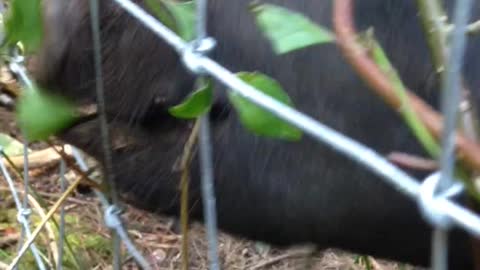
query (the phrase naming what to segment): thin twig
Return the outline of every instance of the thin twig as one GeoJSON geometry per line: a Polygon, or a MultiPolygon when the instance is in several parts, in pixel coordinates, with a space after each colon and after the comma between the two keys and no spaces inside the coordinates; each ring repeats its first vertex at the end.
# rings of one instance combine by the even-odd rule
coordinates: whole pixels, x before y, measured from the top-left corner
{"type": "MultiPolygon", "coordinates": [[[[47,242],[53,257],[53,261],[56,262],[58,259],[58,249],[55,240],[55,234],[51,223],[47,223],[45,227],[45,228],[47,232],[47,242]]],[[[30,194],[28,194],[28,199],[30,204],[36,211],[42,220],[46,218],[46,214],[44,210],[36,199],[30,194]]]]}
{"type": "MultiPolygon", "coordinates": [[[[23,176],[18,167],[14,164],[13,163],[8,155],[6,155],[2,150],[2,154],[7,163],[12,169],[15,175],[18,179],[23,179],[23,176]]],[[[46,209],[47,205],[40,195],[40,193],[35,190],[30,186],[27,188],[29,188],[28,193],[39,202],[40,206],[46,209]]],[[[76,268],[82,268],[76,256],[73,256],[73,250],[68,240],[64,240],[67,248],[69,252],[72,256],[74,264],[78,267],[76,268]]],[[[55,219],[52,219],[52,223],[57,230],[59,227],[55,219]]],[[[19,193],[25,192],[24,188],[23,190],[18,190],[19,193]]],[[[62,149],[64,149],[63,146],[62,149]]]]}
{"type": "Polygon", "coordinates": [[[22,257],[39,234],[40,232],[48,221],[53,215],[56,211],[70,195],[76,189],[77,185],[81,182],[83,177],[81,175],[73,182],[58,201],[54,204],[45,217],[36,228],[29,239],[25,242],[15,258],[10,264],[8,269],[11,270],[17,265],[22,257]]]}
{"type": "MultiPolygon", "coordinates": [[[[372,60],[368,56],[365,49],[358,44],[355,31],[352,17],[350,16],[352,9],[351,0],[337,0],[335,3],[334,25],[337,36],[337,42],[343,53],[346,59],[364,80],[388,105],[397,110],[401,108],[401,101],[395,93],[395,90],[389,81],[372,60]]],[[[437,139],[441,137],[443,126],[443,120],[441,115],[421,99],[410,91],[407,91],[409,102],[420,119],[428,129],[437,139]]],[[[472,169],[480,170],[480,146],[473,141],[465,137],[461,132],[457,132],[456,137],[456,145],[458,157],[467,166],[472,169]]]]}
{"type": "Polygon", "coordinates": [[[424,31],[426,34],[428,44],[432,54],[432,58],[435,69],[441,76],[443,81],[446,59],[447,46],[446,45],[446,23],[447,17],[438,0],[417,0],[417,4],[424,31]]]}
{"type": "Polygon", "coordinates": [[[392,152],[387,155],[387,159],[391,162],[402,167],[409,169],[427,171],[433,171],[438,169],[438,165],[437,161],[431,159],[425,158],[410,154],[406,153],[398,152],[392,152]]]}
{"type": "Polygon", "coordinates": [[[89,175],[91,171],[86,172],[79,168],[79,167],[72,158],[71,158],[65,153],[63,148],[59,150],[59,149],[55,148],[53,143],[52,142],[47,140],[46,143],[56,151],[73,171],[82,177],[83,184],[85,184],[93,188],[100,190],[102,190],[100,185],[95,181],[90,178],[89,175]]]}
{"type": "MultiPolygon", "coordinates": [[[[57,162],[61,159],[61,156],[54,150],[50,148],[44,149],[29,153],[28,157],[29,163],[29,168],[31,169],[50,164],[57,162]]],[[[11,163],[18,167],[22,167],[24,164],[24,159],[23,155],[21,156],[10,156],[10,157],[11,163]]],[[[64,152],[69,156],[71,156],[71,147],[67,146],[64,152]]],[[[61,146],[55,146],[55,148],[61,148],[61,146]]]]}
{"type": "Polygon", "coordinates": [[[189,174],[190,164],[193,157],[193,148],[195,143],[198,136],[199,130],[200,122],[197,118],[193,127],[189,137],[184,147],[180,166],[181,172],[181,179],[180,183],[181,195],[181,218],[182,242],[181,250],[182,258],[182,269],[187,270],[188,268],[188,206],[189,174]]]}
{"type": "MultiPolygon", "coordinates": [[[[83,205],[91,205],[94,203],[93,202],[69,197],[67,200],[67,202],[83,205]]],[[[52,193],[37,191],[36,194],[45,197],[49,198],[56,199],[60,198],[62,195],[60,194],[52,193]]],[[[6,187],[0,186],[0,191],[8,191],[10,190],[6,187]]],[[[18,190],[18,193],[23,194],[24,191],[22,190],[18,190]]]]}
{"type": "Polygon", "coordinates": [[[19,240],[20,237],[20,233],[8,233],[0,238],[0,248],[4,248],[6,246],[11,245],[15,243],[19,240]]]}
{"type": "Polygon", "coordinates": [[[312,250],[310,249],[305,249],[307,250],[301,249],[303,250],[296,250],[280,255],[259,263],[250,267],[247,267],[247,269],[252,270],[257,270],[276,263],[290,258],[297,257],[301,257],[308,256],[312,254],[312,250]]]}

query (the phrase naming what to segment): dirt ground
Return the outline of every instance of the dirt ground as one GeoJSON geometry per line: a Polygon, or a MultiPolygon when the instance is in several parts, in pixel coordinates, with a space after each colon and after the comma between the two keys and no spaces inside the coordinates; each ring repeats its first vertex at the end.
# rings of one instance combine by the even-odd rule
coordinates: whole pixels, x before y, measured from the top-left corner
{"type": "MultiPolygon", "coordinates": [[[[297,247],[281,250],[262,244],[237,238],[221,233],[219,237],[219,255],[222,269],[276,270],[301,269],[409,269],[413,268],[370,258],[371,266],[367,267],[357,262],[358,256],[339,251],[329,250],[314,253],[309,247],[297,247]]],[[[64,269],[79,269],[75,266],[75,260],[84,269],[111,269],[110,234],[103,224],[102,209],[98,201],[93,195],[81,195],[78,191],[63,204],[66,214],[66,238],[73,252],[65,251],[64,269]]],[[[177,223],[171,219],[147,213],[128,207],[123,215],[130,236],[149,262],[157,269],[181,269],[181,236],[177,223]]],[[[20,227],[16,221],[16,212],[12,197],[4,177],[0,175],[0,269],[4,269],[15,256],[20,235],[20,227]]],[[[45,213],[61,195],[58,177],[58,161],[52,161],[46,156],[33,164],[29,172],[32,186],[46,206],[45,213]]],[[[206,240],[203,225],[195,224],[189,232],[189,269],[208,269],[206,240]]],[[[2,100],[0,107],[0,133],[9,135],[21,141],[21,137],[15,122],[14,113],[8,101],[8,95],[4,84],[1,90],[2,100]]],[[[52,241],[58,233],[55,227],[49,223],[36,242],[49,261],[53,263],[56,254],[55,245],[52,241]]],[[[33,269],[32,255],[27,254],[19,269],[33,269]]],[[[124,250],[124,269],[138,269],[124,250]]],[[[38,207],[33,207],[32,223],[37,225],[40,219],[38,207]]],[[[46,149],[45,143],[30,145],[33,153],[46,149]]],[[[18,192],[23,190],[20,177],[14,177],[18,192]]],[[[68,171],[69,179],[73,179],[73,171],[68,171]]],[[[5,77],[1,80],[5,84],[5,77]]],[[[55,215],[57,222],[59,216],[55,215]]]]}

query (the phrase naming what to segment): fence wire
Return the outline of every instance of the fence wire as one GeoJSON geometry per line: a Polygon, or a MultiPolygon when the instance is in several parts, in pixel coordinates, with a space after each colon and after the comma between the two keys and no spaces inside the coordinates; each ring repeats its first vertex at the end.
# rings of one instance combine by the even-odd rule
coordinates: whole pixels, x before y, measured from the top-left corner
{"type": "MultiPolygon", "coordinates": [[[[111,201],[117,200],[113,190],[109,189],[111,192],[108,197],[96,190],[96,194],[103,206],[104,212],[105,225],[112,231],[113,247],[113,270],[121,270],[121,253],[120,244],[123,243],[130,254],[142,269],[151,269],[150,265],[137,249],[131,241],[120,217],[121,212],[116,203],[110,204],[110,198],[116,198],[111,201]]],[[[31,211],[28,207],[29,182],[28,143],[24,140],[24,199],[22,203],[17,194],[13,181],[2,160],[0,160],[0,168],[2,173],[8,184],[14,199],[18,212],[18,220],[22,227],[22,233],[30,240],[32,236],[28,220],[31,211]]],[[[10,63],[9,68],[20,80],[25,87],[27,91],[36,91],[32,82],[28,76],[24,64],[24,58],[18,52],[17,47],[11,51],[10,63]]],[[[64,229],[65,223],[65,210],[63,206],[60,211],[60,222],[58,246],[58,260],[56,263],[57,269],[62,269],[62,263],[65,233],[64,229]]],[[[33,242],[30,246],[38,268],[42,270],[48,269],[44,265],[38,249],[33,242]]],[[[73,147],[73,155],[79,166],[84,172],[88,172],[88,167],[79,152],[73,147]]],[[[60,163],[60,180],[62,192],[65,188],[65,164],[63,160],[60,163]]],[[[16,269],[22,255],[20,252],[9,267],[9,269],[16,269]]],[[[19,244],[19,252],[23,247],[23,236],[20,237],[19,244]]],[[[97,81],[101,81],[101,75],[100,75],[97,81]]],[[[103,95],[102,90],[100,90],[100,95],[103,95]]],[[[95,46],[99,49],[99,43],[95,46]]],[[[3,155],[3,149],[0,149],[3,155]]]]}
{"type": "MultiPolygon", "coordinates": [[[[326,144],[361,164],[398,188],[404,193],[416,199],[420,194],[421,187],[417,181],[384,159],[380,155],[349,138],[325,126],[311,118],[282,104],[263,94],[237,78],[230,72],[203,54],[194,53],[190,45],[184,42],[170,30],[135,4],[127,0],[114,0],[121,6],[175,49],[180,55],[189,69],[197,73],[207,73],[225,85],[230,91],[235,91],[252,102],[264,108],[301,129],[316,139],[326,144]]],[[[458,0],[455,9],[455,30],[453,48],[447,77],[445,94],[442,98],[443,104],[443,110],[447,118],[443,142],[445,148],[442,158],[442,173],[439,182],[446,191],[445,185],[459,191],[458,185],[452,185],[454,158],[453,153],[454,147],[453,140],[456,123],[460,69],[465,48],[465,35],[468,18],[467,10],[471,7],[471,1],[458,0]]],[[[436,213],[447,217],[474,235],[480,236],[480,219],[472,212],[448,200],[448,196],[438,196],[432,193],[435,198],[430,200],[430,204],[435,204],[436,213]]],[[[447,269],[447,231],[439,227],[434,233],[433,242],[432,264],[435,269],[447,269]]],[[[197,31],[206,37],[204,30],[205,18],[201,18],[201,25],[197,25],[197,31]]],[[[203,8],[203,3],[198,3],[198,9],[203,8]]],[[[432,191],[436,193],[435,184],[432,191]]]]}
{"type": "MultiPolygon", "coordinates": [[[[13,181],[7,170],[2,160],[1,164],[2,168],[2,173],[8,184],[15,199],[15,202],[18,212],[17,218],[18,222],[22,224],[19,241],[18,242],[18,252],[21,249],[25,236],[30,239],[31,233],[29,222],[29,218],[31,214],[31,210],[29,206],[28,198],[29,194],[29,174],[28,151],[28,142],[25,138],[23,141],[23,153],[24,157],[23,174],[23,181],[24,189],[22,202],[20,203],[13,181]]],[[[15,46],[10,49],[10,62],[9,69],[18,77],[19,81],[26,89],[31,90],[33,89],[33,82],[28,78],[24,64],[24,57],[19,52],[19,48],[15,46]]],[[[42,270],[46,269],[43,261],[40,255],[40,251],[33,243],[31,246],[31,250],[38,268],[42,270]]]]}
{"type": "MultiPolygon", "coordinates": [[[[454,185],[455,151],[455,137],[460,99],[461,72],[466,48],[466,32],[473,3],[473,0],[457,0],[455,6],[453,22],[454,21],[455,28],[451,36],[452,44],[451,42],[450,50],[446,56],[447,62],[445,69],[446,74],[441,95],[441,107],[444,118],[444,126],[442,142],[442,153],[440,159],[441,173],[438,185],[430,195],[437,196],[439,192],[445,191],[454,185]]],[[[435,227],[432,236],[432,256],[431,260],[432,268],[436,270],[448,270],[448,231],[450,226],[444,222],[435,222],[430,220],[435,227]]],[[[430,209],[431,213],[442,215],[437,209],[430,209]]],[[[448,222],[448,219],[442,219],[448,222]]],[[[429,208],[424,208],[428,211],[429,208]]]]}
{"type": "MultiPolygon", "coordinates": [[[[371,149],[341,134],[310,117],[281,103],[266,95],[239,79],[232,73],[207,56],[194,53],[189,44],[184,42],[181,38],[137,5],[128,0],[114,0],[130,14],[136,18],[159,37],[174,48],[181,56],[188,68],[193,71],[202,71],[208,74],[226,86],[228,91],[233,91],[259,106],[302,130],[318,141],[324,143],[370,170],[398,189],[402,193],[414,199],[418,198],[420,187],[419,181],[407,174],[371,149]]],[[[480,236],[480,218],[469,210],[445,198],[438,198],[437,204],[443,208],[443,212],[452,219],[455,223],[476,236],[480,236]]]]}
{"type": "MultiPolygon", "coordinates": [[[[29,221],[28,216],[29,218],[31,209],[27,209],[23,206],[19,196],[18,195],[14,182],[5,165],[2,158],[0,161],[0,168],[3,175],[9,187],[10,191],[12,195],[18,212],[17,216],[17,220],[20,224],[22,229],[23,234],[24,234],[29,238],[31,237],[31,233],[29,221]]],[[[42,259],[40,255],[40,252],[34,243],[30,247],[36,263],[39,269],[44,270],[46,269],[42,259]]],[[[20,248],[23,241],[21,243],[19,238],[19,242],[20,248]]],[[[28,198],[26,193],[23,195],[28,198]]],[[[3,149],[0,150],[3,152],[3,149]]]]}
{"type": "MultiPolygon", "coordinates": [[[[208,115],[202,115],[200,120],[199,139],[200,162],[201,174],[202,197],[206,222],[205,223],[207,229],[208,247],[208,254],[210,261],[210,270],[216,270],[220,269],[218,257],[218,249],[217,245],[218,241],[216,209],[216,204],[214,188],[212,153],[212,149],[209,118],[208,115]]],[[[199,55],[205,55],[214,48],[210,38],[207,38],[207,31],[206,27],[207,23],[207,0],[196,0],[196,16],[197,36],[194,42],[194,50],[199,55]]],[[[203,75],[203,71],[198,71],[197,74],[203,75]]]]}
{"type": "MultiPolygon", "coordinates": [[[[213,48],[214,40],[207,35],[206,26],[207,0],[197,0],[197,37],[192,43],[187,43],[156,19],[130,0],[113,0],[120,6],[177,51],[186,67],[199,76],[210,76],[226,86],[227,91],[233,91],[304,131],[319,142],[327,145],[367,168],[398,189],[398,191],[418,201],[426,219],[435,226],[432,239],[432,267],[437,270],[447,269],[448,231],[453,224],[458,225],[476,237],[480,237],[480,219],[476,214],[452,201],[450,199],[464,191],[463,185],[457,181],[453,181],[454,157],[454,139],[459,99],[460,74],[465,50],[465,33],[472,4],[472,0],[457,0],[455,8],[451,47],[448,57],[447,74],[441,99],[442,103],[442,111],[445,116],[445,127],[442,139],[441,171],[431,175],[422,182],[410,176],[389,162],[376,152],[326,126],[312,118],[277,101],[240,80],[232,73],[208,57],[208,51],[213,48]]],[[[115,191],[112,172],[108,132],[106,118],[101,125],[106,164],[106,181],[111,188],[111,193],[106,195],[95,191],[104,209],[105,224],[111,230],[114,244],[114,258],[113,265],[115,270],[121,268],[120,240],[126,246],[127,250],[143,269],[150,269],[148,262],[140,253],[129,238],[120,216],[121,213],[115,191]]],[[[199,142],[202,188],[202,196],[205,214],[209,247],[210,269],[219,269],[217,245],[217,229],[213,174],[211,137],[208,117],[204,116],[201,120],[199,142]]],[[[25,189],[23,204],[19,199],[13,181],[1,159],[0,168],[11,190],[19,214],[18,219],[27,237],[31,237],[28,221],[28,145],[25,141],[24,183],[25,189]]],[[[97,92],[101,117],[105,117],[104,109],[102,77],[101,73],[100,34],[98,20],[98,0],[90,0],[92,30],[94,34],[97,92]]],[[[22,58],[14,52],[10,67],[28,89],[34,88],[26,73],[22,58]]],[[[64,208],[61,213],[58,262],[57,269],[62,269],[64,226],[64,208]]],[[[73,149],[72,153],[79,167],[85,172],[89,169],[77,149],[73,149]]],[[[30,247],[40,269],[46,269],[36,247],[33,243],[30,247]]],[[[61,190],[65,189],[65,164],[62,160],[60,164],[61,190]]],[[[17,266],[13,263],[11,269],[17,266]]]]}

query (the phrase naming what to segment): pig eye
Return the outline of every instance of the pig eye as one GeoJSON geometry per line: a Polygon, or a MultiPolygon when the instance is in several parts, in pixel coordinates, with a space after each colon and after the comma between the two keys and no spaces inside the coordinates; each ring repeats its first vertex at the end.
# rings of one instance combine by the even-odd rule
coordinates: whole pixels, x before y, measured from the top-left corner
{"type": "Polygon", "coordinates": [[[169,114],[168,110],[168,106],[165,104],[164,99],[161,98],[163,97],[158,97],[153,100],[148,108],[142,116],[140,120],[140,124],[145,127],[155,126],[158,124],[156,123],[161,123],[165,124],[167,122],[171,122],[173,117],[169,114]]]}

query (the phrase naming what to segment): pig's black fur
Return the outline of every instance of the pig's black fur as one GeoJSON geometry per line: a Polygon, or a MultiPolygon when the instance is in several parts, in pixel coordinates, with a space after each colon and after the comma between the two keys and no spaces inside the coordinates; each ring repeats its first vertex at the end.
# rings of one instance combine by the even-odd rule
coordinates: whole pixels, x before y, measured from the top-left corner
{"type": "MultiPolygon", "coordinates": [[[[223,89],[217,89],[216,104],[212,114],[213,141],[218,222],[221,229],[230,233],[279,245],[313,242],[321,248],[334,247],[425,266],[429,263],[431,231],[420,216],[415,203],[366,170],[306,136],[299,142],[295,143],[256,137],[241,126],[236,115],[227,103],[223,89]]],[[[180,102],[192,89],[193,79],[183,67],[174,51],[111,1],[101,1],[101,10],[103,66],[108,116],[111,123],[114,149],[113,153],[115,180],[119,189],[130,198],[137,207],[169,215],[179,215],[179,173],[175,168],[190,130],[190,123],[169,116],[167,108],[180,102]]],[[[276,56],[268,43],[254,24],[254,19],[247,9],[250,0],[209,0],[208,31],[219,43],[211,56],[233,71],[261,71],[277,79],[286,90],[299,110],[384,154],[394,150],[425,155],[399,117],[372,93],[345,62],[334,44],[313,47],[282,56],[276,56]]],[[[74,0],[48,0],[46,4],[46,41],[40,54],[37,78],[43,87],[71,98],[79,104],[93,103],[95,99],[92,46],[88,12],[88,1],[74,0]]],[[[356,0],[355,15],[358,29],[364,30],[371,25],[408,87],[436,107],[439,90],[413,0],[356,0]]],[[[101,160],[102,156],[97,120],[77,125],[64,133],[63,138],[101,160]]],[[[332,2],[325,0],[275,0],[267,1],[302,12],[320,24],[331,26],[332,2]]],[[[451,269],[467,269],[472,268],[470,242],[464,233],[456,231],[451,236],[451,269]]],[[[480,87],[479,64],[479,37],[469,38],[469,46],[465,68],[466,81],[477,100],[480,87]]],[[[194,161],[192,169],[191,215],[198,220],[202,219],[198,163],[194,161]]],[[[480,4],[476,1],[473,13],[478,18],[480,14],[480,4]]],[[[450,13],[455,1],[445,1],[450,13]]],[[[409,172],[422,178],[425,173],[409,172]]]]}

